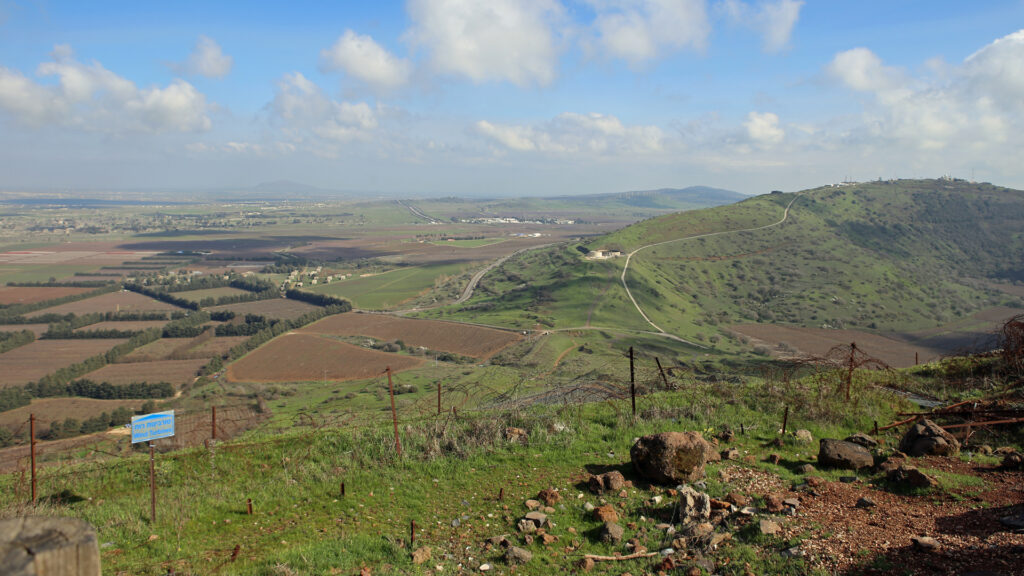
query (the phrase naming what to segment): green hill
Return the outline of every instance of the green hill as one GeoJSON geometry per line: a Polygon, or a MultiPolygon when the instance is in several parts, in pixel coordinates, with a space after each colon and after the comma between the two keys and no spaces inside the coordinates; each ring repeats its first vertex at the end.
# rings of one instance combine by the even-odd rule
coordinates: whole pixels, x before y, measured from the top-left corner
{"type": "Polygon", "coordinates": [[[461,307],[445,310],[441,314],[519,327],[544,326],[563,328],[586,326],[652,330],[629,301],[619,279],[626,258],[586,261],[583,252],[600,248],[629,252],[652,244],[632,256],[626,280],[640,306],[664,331],[714,347],[727,346],[720,336],[726,326],[739,323],[766,322],[817,327],[904,331],[935,327],[995,305],[1022,306],[1021,298],[1000,290],[1000,283],[1024,280],[1024,192],[983,184],[941,180],[905,180],[813,189],[796,194],[776,193],[750,198],[736,204],[651,218],[578,246],[563,246],[514,258],[484,278],[481,291],[461,307]],[[746,231],[779,222],[788,203],[794,202],[788,220],[778,226],[746,231]]]}

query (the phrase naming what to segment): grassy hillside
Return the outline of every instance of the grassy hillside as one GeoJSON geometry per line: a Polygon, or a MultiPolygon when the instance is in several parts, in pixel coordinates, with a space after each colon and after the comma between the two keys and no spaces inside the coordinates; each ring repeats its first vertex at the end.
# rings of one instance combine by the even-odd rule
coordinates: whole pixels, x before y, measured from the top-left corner
{"type": "Polygon", "coordinates": [[[577,247],[566,246],[526,255],[507,263],[483,279],[483,289],[462,307],[449,309],[440,314],[520,327],[539,325],[558,328],[588,326],[651,330],[628,300],[619,280],[625,258],[588,262],[581,257],[586,249],[611,248],[629,252],[657,242],[670,242],[641,250],[632,258],[627,279],[636,300],[659,326],[671,333],[714,348],[732,347],[724,330],[730,324],[769,321],[804,326],[896,331],[918,330],[938,326],[996,305],[1022,306],[1021,298],[996,289],[995,283],[1024,280],[1024,192],[989,185],[933,180],[915,180],[819,188],[795,194],[768,194],[730,205],[648,219],[577,247]],[[788,220],[777,227],[741,232],[777,222],[796,197],[788,220]]]}

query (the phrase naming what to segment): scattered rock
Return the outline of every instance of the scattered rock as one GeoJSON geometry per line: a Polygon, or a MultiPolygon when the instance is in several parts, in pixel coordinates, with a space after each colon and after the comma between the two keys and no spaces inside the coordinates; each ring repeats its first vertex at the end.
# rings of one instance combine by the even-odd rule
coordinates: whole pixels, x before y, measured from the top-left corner
{"type": "Polygon", "coordinates": [[[765,496],[766,510],[771,513],[780,513],[783,509],[783,505],[782,498],[776,495],[770,494],[765,496]]]}
{"type": "Polygon", "coordinates": [[[795,546],[784,551],[780,554],[784,557],[791,558],[797,558],[805,556],[806,552],[798,546],[795,546]]]}
{"type": "Polygon", "coordinates": [[[1024,529],[1024,513],[1020,513],[1020,514],[1008,516],[1000,518],[1000,522],[1004,525],[1019,530],[1024,529]]]}
{"type": "Polygon", "coordinates": [[[583,509],[587,512],[592,512],[595,508],[594,504],[591,503],[591,502],[587,502],[583,505],[583,509]]]}
{"type": "Polygon", "coordinates": [[[845,441],[860,445],[871,450],[875,448],[880,444],[874,438],[866,434],[858,432],[846,438],[845,441]]]}
{"type": "Polygon", "coordinates": [[[766,459],[766,461],[774,465],[778,465],[781,460],[781,456],[780,455],[776,453],[771,453],[766,459]]]}
{"type": "Polygon", "coordinates": [[[988,445],[982,445],[977,448],[977,453],[984,455],[992,455],[993,451],[992,447],[988,445]]]}
{"type": "Polygon", "coordinates": [[[647,548],[643,544],[638,538],[631,538],[626,542],[626,547],[636,553],[643,553],[647,552],[647,548]]]}
{"type": "Polygon", "coordinates": [[[537,528],[543,528],[548,524],[547,515],[541,512],[534,511],[527,513],[524,517],[524,519],[534,523],[537,528]]]}
{"type": "Polygon", "coordinates": [[[616,511],[612,505],[608,504],[593,509],[593,518],[598,521],[605,522],[618,522],[619,517],[616,511]]]}
{"type": "Polygon", "coordinates": [[[417,565],[422,564],[430,560],[432,555],[431,547],[424,546],[417,549],[412,553],[412,559],[413,563],[417,565]]]}
{"type": "Polygon", "coordinates": [[[541,506],[541,503],[537,500],[531,499],[527,499],[524,504],[530,510],[535,510],[541,506]]]}
{"type": "Polygon", "coordinates": [[[657,483],[668,484],[698,480],[704,476],[704,464],[712,450],[698,432],[666,432],[642,437],[632,446],[630,453],[633,466],[640,475],[657,483]]]}
{"type": "Polygon", "coordinates": [[[922,419],[913,425],[904,436],[899,445],[899,450],[911,456],[916,457],[928,455],[956,455],[960,449],[960,444],[951,434],[929,419],[922,419]]]}
{"type": "Polygon", "coordinates": [[[713,497],[710,501],[710,506],[712,510],[726,510],[731,508],[731,503],[727,502],[728,501],[713,499],[713,497]]]}
{"type": "Polygon", "coordinates": [[[603,542],[617,544],[621,542],[624,535],[624,528],[616,523],[612,522],[605,522],[600,529],[599,534],[599,539],[603,542]]]}
{"type": "Polygon", "coordinates": [[[714,533],[711,537],[709,543],[709,547],[714,548],[726,541],[731,539],[732,537],[730,533],[714,533]]]}
{"type": "Polygon", "coordinates": [[[862,497],[857,500],[856,507],[861,508],[871,508],[877,505],[870,497],[862,497]]]}
{"type": "Polygon", "coordinates": [[[523,442],[527,439],[528,435],[527,431],[525,429],[513,427],[508,427],[505,431],[505,439],[510,442],[523,442]]]}
{"type": "Polygon", "coordinates": [[[550,506],[546,506],[542,508],[542,511],[546,514],[551,514],[555,513],[555,509],[550,506]]]}
{"type": "Polygon", "coordinates": [[[871,466],[875,463],[870,451],[861,445],[834,439],[821,439],[820,444],[818,462],[823,465],[843,469],[857,469],[871,466]]]}
{"type": "Polygon", "coordinates": [[[451,526],[456,528],[460,526],[461,522],[459,518],[456,518],[451,521],[451,526]]]}
{"type": "Polygon", "coordinates": [[[824,486],[827,482],[824,478],[813,476],[805,478],[805,482],[812,488],[818,488],[824,486]]]}
{"type": "Polygon", "coordinates": [[[596,494],[600,494],[606,491],[614,491],[624,489],[627,485],[627,481],[621,472],[617,471],[612,471],[591,477],[588,482],[588,487],[590,491],[596,494]]]}
{"type": "Polygon", "coordinates": [[[735,491],[730,493],[726,496],[725,500],[735,505],[740,507],[745,506],[749,503],[749,499],[741,493],[735,491]]]}
{"type": "Polygon", "coordinates": [[[660,495],[654,495],[650,500],[650,501],[653,506],[657,506],[660,505],[664,498],[660,495]]]}
{"type": "Polygon", "coordinates": [[[545,546],[549,546],[549,545],[557,542],[559,537],[551,534],[545,533],[540,535],[541,544],[545,546]]]}
{"type": "Polygon", "coordinates": [[[698,539],[702,539],[708,536],[714,532],[714,526],[710,523],[705,522],[694,525],[693,528],[689,531],[690,537],[698,539]]]}
{"type": "Polygon", "coordinates": [[[621,498],[627,498],[628,496],[628,492],[624,489],[618,493],[618,497],[621,498]]]}
{"type": "Polygon", "coordinates": [[[802,442],[810,443],[814,440],[812,433],[808,430],[804,429],[800,429],[795,432],[796,439],[802,442]]]}
{"type": "Polygon", "coordinates": [[[486,543],[492,547],[497,547],[499,546],[507,548],[510,544],[506,536],[502,535],[503,536],[498,536],[492,537],[486,540],[486,543]]]}
{"type": "Polygon", "coordinates": [[[725,429],[716,436],[717,439],[725,443],[732,442],[736,434],[730,429],[725,429]]]}
{"type": "Polygon", "coordinates": [[[689,486],[684,486],[679,490],[680,506],[680,517],[683,523],[697,522],[704,521],[710,518],[711,509],[710,498],[706,493],[699,492],[689,486]]]}
{"type": "Polygon", "coordinates": [[[792,498],[783,500],[783,504],[790,507],[795,508],[799,508],[801,503],[799,499],[795,498],[792,498]]]}
{"type": "Polygon", "coordinates": [[[810,474],[815,472],[816,470],[813,465],[807,463],[802,465],[797,468],[797,472],[805,475],[810,474]]]}
{"type": "Polygon", "coordinates": [[[737,449],[734,448],[721,451],[720,454],[722,460],[739,460],[741,457],[741,452],[737,449]]]}
{"type": "Polygon", "coordinates": [[[757,513],[758,511],[756,508],[747,506],[749,507],[744,507],[739,510],[739,514],[746,516],[751,516],[757,513]]]}
{"type": "Polygon", "coordinates": [[[589,558],[583,558],[575,563],[575,565],[578,570],[587,572],[593,570],[596,565],[596,563],[593,559],[589,558]]]}
{"type": "Polygon", "coordinates": [[[1013,452],[1004,455],[1001,465],[1002,468],[1008,470],[1020,470],[1024,469],[1024,455],[1018,452],[1013,452]]]}
{"type": "Polygon", "coordinates": [[[930,477],[914,467],[910,466],[901,466],[887,475],[887,480],[893,483],[914,488],[931,488],[937,484],[936,480],[930,477]]]}
{"type": "Polygon", "coordinates": [[[759,521],[759,530],[761,534],[766,535],[772,535],[776,534],[781,530],[781,526],[776,522],[767,519],[763,519],[759,521]]]}
{"type": "Polygon", "coordinates": [[[492,568],[490,564],[486,563],[479,565],[479,571],[484,572],[488,571],[492,568]]]}
{"type": "Polygon", "coordinates": [[[923,536],[911,537],[912,544],[917,548],[925,551],[934,552],[940,551],[941,547],[938,541],[931,537],[923,536]]]}
{"type": "Polygon", "coordinates": [[[843,483],[848,483],[846,484],[854,483],[858,480],[857,476],[840,476],[839,480],[843,483]]]}
{"type": "Polygon", "coordinates": [[[904,464],[904,460],[899,458],[893,458],[891,457],[886,460],[878,464],[876,468],[881,472],[888,473],[898,468],[904,464]]]}
{"type": "Polygon", "coordinates": [[[525,564],[531,561],[533,557],[533,553],[525,549],[514,546],[510,546],[506,551],[505,556],[505,561],[511,566],[525,564]]]}
{"type": "Polygon", "coordinates": [[[549,489],[545,489],[538,492],[537,499],[543,502],[547,506],[553,506],[562,500],[562,497],[557,490],[549,489]]]}
{"type": "Polygon", "coordinates": [[[536,524],[531,521],[524,518],[519,521],[517,526],[518,531],[525,534],[536,532],[537,528],[536,524]]]}

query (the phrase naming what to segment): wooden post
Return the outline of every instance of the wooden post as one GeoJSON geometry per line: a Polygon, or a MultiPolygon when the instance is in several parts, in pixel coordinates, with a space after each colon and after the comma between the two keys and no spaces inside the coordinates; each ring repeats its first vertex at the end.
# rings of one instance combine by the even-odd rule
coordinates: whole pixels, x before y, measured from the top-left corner
{"type": "Polygon", "coordinates": [[[410,524],[410,550],[415,549],[415,537],[416,525],[413,519],[410,524]]]}
{"type": "Polygon", "coordinates": [[[217,436],[216,413],[216,406],[212,406],[212,415],[211,436],[212,440],[216,440],[217,436]]]}
{"type": "Polygon", "coordinates": [[[915,365],[918,365],[919,363],[919,352],[915,351],[915,365]]]}
{"type": "Polygon", "coordinates": [[[71,518],[41,517],[20,517],[0,521],[0,574],[7,576],[65,575],[70,576],[100,576],[101,570],[98,541],[95,529],[85,521],[71,518]]]}
{"type": "Polygon", "coordinates": [[[155,444],[151,441],[149,442],[150,458],[150,466],[149,470],[151,490],[151,523],[156,524],[156,495],[155,472],[155,444]]]}
{"type": "Polygon", "coordinates": [[[402,452],[398,429],[397,414],[395,406],[394,394],[390,367],[388,366],[386,369],[388,380],[390,400],[391,400],[391,406],[393,418],[395,441],[396,450],[398,455],[401,456],[402,452]]]}
{"type": "Polygon", "coordinates": [[[788,404],[785,408],[784,413],[784,417],[782,427],[782,436],[785,436],[788,422],[789,407],[788,404]]]}
{"type": "Polygon", "coordinates": [[[846,380],[846,399],[848,402],[851,398],[852,379],[855,366],[855,355],[857,350],[856,343],[852,341],[848,369],[846,380]]]}
{"type": "Polygon", "coordinates": [[[658,357],[655,357],[656,363],[657,365],[666,390],[670,388],[667,378],[666,374],[662,366],[658,357]]]}
{"type": "Polygon", "coordinates": [[[437,414],[440,415],[441,413],[442,393],[441,389],[442,385],[441,381],[437,381],[437,414]]]}
{"type": "Polygon", "coordinates": [[[31,493],[33,505],[35,504],[37,499],[37,487],[36,464],[36,446],[35,423],[34,413],[30,415],[30,441],[31,463],[31,493]]]}
{"type": "Polygon", "coordinates": [[[635,419],[636,413],[635,386],[634,355],[634,350],[632,346],[629,349],[630,371],[631,398],[632,400],[632,414],[635,419]]]}

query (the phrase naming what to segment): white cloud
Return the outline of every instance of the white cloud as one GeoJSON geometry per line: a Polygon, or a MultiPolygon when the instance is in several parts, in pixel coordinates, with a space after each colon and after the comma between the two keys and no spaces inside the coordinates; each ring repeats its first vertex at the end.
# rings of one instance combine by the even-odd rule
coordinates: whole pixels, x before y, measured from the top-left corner
{"type": "Polygon", "coordinates": [[[382,91],[393,90],[407,83],[412,71],[412,65],[409,60],[396,57],[378,44],[370,36],[360,35],[347,29],[332,47],[321,52],[322,66],[328,70],[342,70],[348,75],[365,83],[375,89],[382,91]]]}
{"type": "Polygon", "coordinates": [[[137,132],[183,132],[208,130],[211,126],[205,96],[184,80],[176,80],[166,87],[152,87],[140,90],[134,83],[106,69],[98,61],[84,64],[75,60],[69,46],[58,45],[52,53],[53,61],[40,64],[37,70],[39,77],[56,76],[58,85],[41,84],[16,71],[0,67],[0,108],[15,116],[17,120],[30,125],[54,124],[83,130],[110,133],[137,132]]]}
{"type": "Polygon", "coordinates": [[[665,136],[657,126],[626,126],[615,116],[592,113],[588,114],[564,113],[541,125],[530,126],[522,125],[503,125],[481,120],[474,125],[475,132],[504,149],[521,152],[539,152],[586,156],[615,155],[648,155],[662,152],[665,136]]]}
{"type": "Polygon", "coordinates": [[[296,72],[284,76],[277,84],[277,92],[269,107],[287,135],[294,144],[314,140],[338,143],[371,139],[378,124],[377,111],[364,102],[337,101],[330,98],[317,86],[300,73],[296,72]]]}
{"type": "Polygon", "coordinates": [[[204,36],[200,36],[193,51],[183,65],[177,67],[182,73],[190,75],[198,75],[210,78],[222,78],[230,72],[233,66],[233,56],[224,54],[220,46],[211,38],[204,36]]]}
{"type": "Polygon", "coordinates": [[[723,0],[716,5],[719,11],[725,14],[727,18],[738,24],[754,30],[762,36],[763,49],[767,52],[778,52],[788,47],[795,25],[799,19],[800,11],[804,3],[802,0],[762,0],[755,5],[738,0],[723,0]]]}
{"type": "Polygon", "coordinates": [[[437,72],[467,77],[475,82],[507,81],[521,87],[533,85],[546,86],[555,79],[558,60],[558,47],[554,31],[556,23],[563,18],[563,7],[556,0],[532,0],[525,2],[514,0],[410,0],[408,9],[413,25],[406,35],[412,44],[428,50],[431,65],[437,72]]]}
{"type": "Polygon", "coordinates": [[[779,117],[773,113],[759,113],[755,111],[751,111],[748,116],[747,120],[744,124],[749,138],[757,145],[763,147],[770,147],[778,144],[782,142],[785,136],[785,132],[779,125],[779,117]]]}
{"type": "Polygon", "coordinates": [[[861,131],[866,139],[897,142],[910,145],[922,151],[1004,150],[1013,138],[1019,146],[1024,121],[1024,30],[999,39],[971,55],[957,66],[930,61],[926,67],[934,76],[913,77],[896,68],[885,65],[879,57],[865,47],[838,53],[825,70],[847,87],[874,97],[866,106],[861,131]]]}
{"type": "Polygon", "coordinates": [[[594,27],[599,48],[610,57],[625,60],[635,66],[659,57],[665,52],[689,47],[696,50],[704,50],[711,27],[707,14],[707,0],[588,0],[596,12],[594,27]]]}

